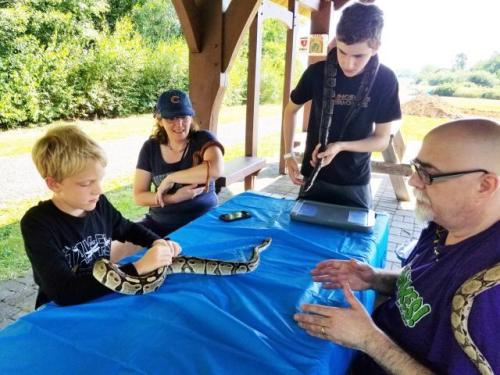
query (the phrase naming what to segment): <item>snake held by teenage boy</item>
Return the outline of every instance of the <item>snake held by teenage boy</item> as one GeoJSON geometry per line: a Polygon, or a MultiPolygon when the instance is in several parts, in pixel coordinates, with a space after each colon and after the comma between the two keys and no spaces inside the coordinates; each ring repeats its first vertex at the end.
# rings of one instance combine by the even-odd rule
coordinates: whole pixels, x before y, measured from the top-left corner
{"type": "MultiPolygon", "coordinates": [[[[335,127],[334,116],[334,106],[336,94],[336,80],[338,67],[337,50],[335,47],[328,53],[323,74],[324,78],[324,82],[322,94],[322,107],[319,130],[319,138],[318,142],[320,146],[319,152],[324,151],[330,141],[330,131],[335,127]]],[[[355,98],[346,115],[340,128],[337,124],[338,131],[335,137],[336,142],[343,140],[344,133],[349,124],[356,119],[361,109],[362,104],[369,95],[376,78],[380,64],[379,63],[378,55],[374,55],[369,60],[362,74],[361,83],[355,98]]],[[[301,187],[299,198],[311,189],[323,166],[322,161],[318,161],[312,172],[301,187]]]]}
{"type": "Polygon", "coordinates": [[[163,283],[167,275],[178,273],[189,273],[220,276],[240,274],[252,272],[258,267],[260,260],[260,252],[264,251],[271,243],[271,238],[266,238],[259,244],[254,247],[250,259],[244,262],[207,259],[189,256],[180,256],[173,258],[171,265],[159,268],[145,275],[137,276],[128,275],[108,259],[102,258],[96,261],[93,267],[93,275],[95,279],[103,285],[112,290],[122,294],[135,295],[151,293],[160,287],[163,283]]]}
{"type": "Polygon", "coordinates": [[[472,339],[468,327],[468,320],[474,300],[480,294],[496,286],[500,286],[500,262],[491,267],[477,273],[465,281],[456,292],[452,300],[451,326],[456,340],[464,352],[471,360],[482,375],[494,375],[493,369],[472,339]]]}

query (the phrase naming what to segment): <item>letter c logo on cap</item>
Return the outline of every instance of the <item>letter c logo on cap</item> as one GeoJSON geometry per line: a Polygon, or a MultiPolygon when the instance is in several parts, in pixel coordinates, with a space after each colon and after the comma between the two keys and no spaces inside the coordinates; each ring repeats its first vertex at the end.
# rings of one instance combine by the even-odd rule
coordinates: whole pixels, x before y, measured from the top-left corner
{"type": "Polygon", "coordinates": [[[170,99],[171,103],[172,103],[176,104],[180,102],[180,97],[176,95],[172,96],[170,99]]]}

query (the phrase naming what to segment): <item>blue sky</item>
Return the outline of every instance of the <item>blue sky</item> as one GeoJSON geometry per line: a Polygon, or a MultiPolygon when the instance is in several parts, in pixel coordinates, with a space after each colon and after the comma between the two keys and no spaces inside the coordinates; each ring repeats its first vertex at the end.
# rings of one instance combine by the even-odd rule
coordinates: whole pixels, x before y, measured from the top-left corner
{"type": "Polygon", "coordinates": [[[385,25],[380,52],[381,61],[392,68],[399,71],[407,69],[418,71],[426,65],[430,64],[442,67],[451,67],[458,53],[465,53],[468,58],[468,66],[490,57],[495,51],[500,52],[500,0],[476,0],[472,1],[456,0],[376,0],[376,4],[384,10],[385,18],[385,25]]]}

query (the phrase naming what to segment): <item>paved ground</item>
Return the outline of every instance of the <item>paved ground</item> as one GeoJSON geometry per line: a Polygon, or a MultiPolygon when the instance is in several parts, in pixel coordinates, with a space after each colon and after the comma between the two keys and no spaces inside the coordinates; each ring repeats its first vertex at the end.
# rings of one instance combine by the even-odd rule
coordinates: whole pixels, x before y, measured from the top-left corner
{"type": "MultiPolygon", "coordinates": [[[[374,174],[372,178],[372,190],[374,194],[374,210],[387,212],[390,216],[390,234],[388,250],[386,261],[386,269],[399,269],[399,261],[394,251],[398,247],[408,243],[419,235],[421,226],[414,221],[413,208],[411,204],[399,204],[396,199],[391,185],[387,176],[374,174]]],[[[0,329],[10,324],[33,309],[36,293],[36,289],[30,271],[25,277],[0,283],[0,329]]],[[[279,175],[277,162],[270,159],[270,166],[261,172],[256,182],[255,190],[295,198],[299,189],[291,183],[287,176],[279,175]]],[[[219,196],[221,203],[244,190],[243,183],[235,183],[228,189],[223,189],[219,196]]]]}

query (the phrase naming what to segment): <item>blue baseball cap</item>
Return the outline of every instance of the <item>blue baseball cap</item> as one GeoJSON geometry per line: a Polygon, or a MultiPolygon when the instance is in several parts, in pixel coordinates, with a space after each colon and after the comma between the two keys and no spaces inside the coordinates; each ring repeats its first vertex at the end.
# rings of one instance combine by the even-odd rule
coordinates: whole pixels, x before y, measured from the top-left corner
{"type": "Polygon", "coordinates": [[[155,112],[161,115],[162,118],[171,118],[187,116],[194,116],[194,111],[191,102],[187,94],[179,90],[174,89],[163,92],[159,97],[156,106],[155,112]]]}

